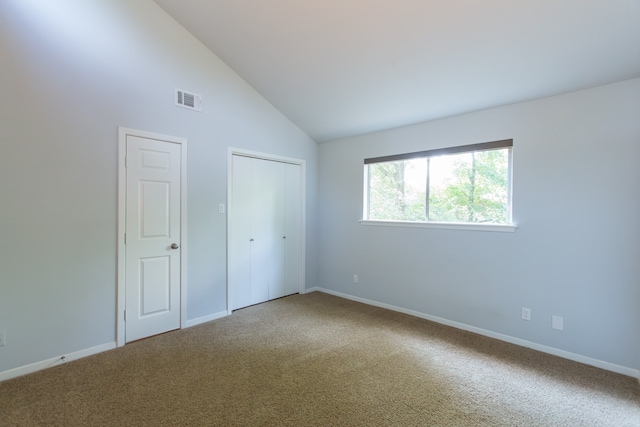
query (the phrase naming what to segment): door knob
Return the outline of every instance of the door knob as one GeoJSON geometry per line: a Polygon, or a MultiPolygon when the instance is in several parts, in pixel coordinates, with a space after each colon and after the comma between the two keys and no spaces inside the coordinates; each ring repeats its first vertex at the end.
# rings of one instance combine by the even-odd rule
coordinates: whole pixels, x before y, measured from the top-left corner
{"type": "Polygon", "coordinates": [[[171,249],[177,249],[179,248],[178,244],[174,243],[172,244],[171,245],[171,249]]]}

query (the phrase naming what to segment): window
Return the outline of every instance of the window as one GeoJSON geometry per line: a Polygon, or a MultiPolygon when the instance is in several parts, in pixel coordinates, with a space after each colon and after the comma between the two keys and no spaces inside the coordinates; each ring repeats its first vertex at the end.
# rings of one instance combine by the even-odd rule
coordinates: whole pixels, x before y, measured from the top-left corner
{"type": "Polygon", "coordinates": [[[512,139],[376,158],[365,159],[365,194],[364,219],[375,221],[392,221],[438,223],[503,224],[511,224],[511,187],[512,139]]]}

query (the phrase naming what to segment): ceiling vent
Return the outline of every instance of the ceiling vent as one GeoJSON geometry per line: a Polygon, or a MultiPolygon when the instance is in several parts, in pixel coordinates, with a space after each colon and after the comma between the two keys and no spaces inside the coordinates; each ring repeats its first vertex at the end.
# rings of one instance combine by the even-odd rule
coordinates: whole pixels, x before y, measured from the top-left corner
{"type": "Polygon", "coordinates": [[[200,95],[181,90],[182,89],[176,89],[175,94],[175,106],[181,107],[197,111],[202,111],[202,96],[200,95]]]}

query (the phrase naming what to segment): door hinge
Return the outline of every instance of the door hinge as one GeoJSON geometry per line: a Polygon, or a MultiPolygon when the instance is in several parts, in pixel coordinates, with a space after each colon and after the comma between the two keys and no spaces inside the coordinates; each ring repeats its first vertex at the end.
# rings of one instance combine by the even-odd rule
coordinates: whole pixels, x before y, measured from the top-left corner
{"type": "Polygon", "coordinates": [[[124,166],[126,169],[128,165],[127,162],[128,157],[126,155],[124,158],[124,166]]]}
{"type": "Polygon", "coordinates": [[[124,310],[124,320],[126,323],[126,310],[124,310]]]}
{"type": "Polygon", "coordinates": [[[126,236],[127,236],[125,232],[124,237],[124,242],[125,246],[127,242],[126,236]]]}

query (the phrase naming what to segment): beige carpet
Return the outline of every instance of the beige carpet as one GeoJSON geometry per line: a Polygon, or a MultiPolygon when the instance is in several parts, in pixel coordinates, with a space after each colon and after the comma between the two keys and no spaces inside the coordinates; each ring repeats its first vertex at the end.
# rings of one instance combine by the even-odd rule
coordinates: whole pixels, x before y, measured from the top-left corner
{"type": "Polygon", "coordinates": [[[285,426],[640,426],[640,386],[637,380],[408,316],[319,293],[289,297],[237,311],[231,317],[129,344],[124,347],[16,379],[0,383],[0,425],[119,426],[206,425],[285,426]]]}

